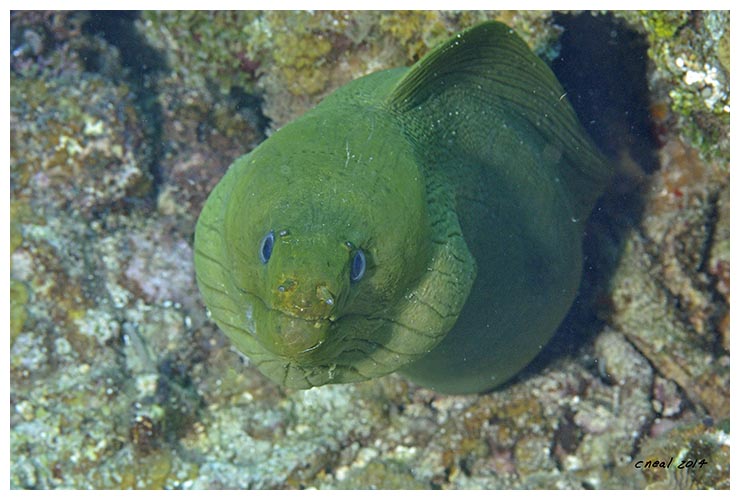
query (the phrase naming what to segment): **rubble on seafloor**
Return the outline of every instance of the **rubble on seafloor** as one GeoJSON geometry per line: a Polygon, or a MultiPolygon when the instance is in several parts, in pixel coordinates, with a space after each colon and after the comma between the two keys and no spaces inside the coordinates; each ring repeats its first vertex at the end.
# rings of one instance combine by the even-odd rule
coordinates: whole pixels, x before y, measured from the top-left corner
{"type": "MultiPolygon", "coordinates": [[[[177,12],[111,13],[16,11],[11,14],[11,220],[10,479],[12,488],[706,488],[729,488],[729,12],[530,13],[522,12],[177,12]],[[451,33],[489,17],[506,21],[555,67],[568,45],[560,36],[593,21],[607,40],[636,40],[651,64],[639,68],[644,88],[644,112],[648,136],[629,136],[638,127],[615,121],[601,144],[620,172],[598,207],[589,228],[585,281],[578,304],[542,355],[512,383],[485,395],[445,396],[416,386],[397,375],[357,384],[292,391],[274,385],[238,354],[208,318],[192,277],[192,231],[204,199],[232,161],[343,83],[381,68],[410,64],[451,33]]],[[[608,109],[602,116],[619,116],[619,109],[608,109]]]]}

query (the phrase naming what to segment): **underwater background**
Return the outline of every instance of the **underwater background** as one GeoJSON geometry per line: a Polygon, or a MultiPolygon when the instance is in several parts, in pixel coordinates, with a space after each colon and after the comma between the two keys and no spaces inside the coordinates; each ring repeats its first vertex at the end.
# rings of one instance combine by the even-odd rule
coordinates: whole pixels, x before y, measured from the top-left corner
{"type": "Polygon", "coordinates": [[[277,12],[15,12],[10,15],[11,249],[10,488],[445,488],[729,488],[729,136],[730,12],[277,12]],[[236,350],[208,317],[195,285],[192,249],[194,224],[207,195],[234,160],[346,82],[380,69],[410,65],[449,35],[486,19],[498,19],[513,27],[554,70],[586,129],[619,172],[592,215],[585,244],[584,278],[578,300],[551,343],[517,379],[488,395],[446,396],[416,386],[397,374],[362,383],[295,391],[272,384],[236,350]]]}

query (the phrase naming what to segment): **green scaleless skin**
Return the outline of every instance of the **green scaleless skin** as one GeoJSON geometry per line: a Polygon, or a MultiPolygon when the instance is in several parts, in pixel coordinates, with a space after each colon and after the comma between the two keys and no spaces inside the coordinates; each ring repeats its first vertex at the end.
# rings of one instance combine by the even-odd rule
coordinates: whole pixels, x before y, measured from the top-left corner
{"type": "Polygon", "coordinates": [[[399,371],[417,383],[445,393],[478,393],[504,383],[530,362],[550,338],[573,302],[580,281],[582,233],[586,219],[609,177],[609,168],[585,135],[556,78],[515,33],[503,24],[491,21],[458,34],[411,67],[382,71],[352,82],[336,91],[308,113],[275,133],[252,152],[237,159],[209,197],[196,226],[195,263],[199,287],[215,322],[267,377],[284,386],[298,388],[359,381],[399,371]],[[366,271],[358,281],[350,279],[354,256],[361,250],[366,258],[366,271]],[[272,231],[275,240],[267,263],[261,256],[263,239],[272,231]]]}

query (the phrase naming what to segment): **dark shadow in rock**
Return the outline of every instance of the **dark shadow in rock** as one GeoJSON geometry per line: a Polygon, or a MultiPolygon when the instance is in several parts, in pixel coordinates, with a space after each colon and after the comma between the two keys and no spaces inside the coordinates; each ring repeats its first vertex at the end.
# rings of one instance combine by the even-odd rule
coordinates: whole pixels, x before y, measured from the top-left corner
{"type": "Polygon", "coordinates": [[[577,15],[554,14],[553,23],[565,29],[560,40],[561,49],[560,54],[552,63],[552,69],[567,92],[567,96],[585,128],[604,154],[615,160],[628,154],[648,175],[659,168],[654,126],[649,113],[650,103],[647,76],[649,58],[647,54],[648,44],[644,36],[628,28],[623,20],[615,19],[611,14],[594,16],[588,12],[577,15]]]}
{"type": "MultiPolygon", "coordinates": [[[[163,113],[158,100],[157,73],[166,71],[165,59],[159,52],[149,45],[144,37],[135,27],[135,22],[139,17],[139,11],[92,11],[88,20],[83,26],[83,34],[99,36],[118,49],[125,72],[122,78],[133,90],[136,96],[136,105],[141,115],[148,139],[147,143],[149,148],[147,161],[153,180],[154,189],[152,194],[155,200],[162,181],[162,174],[159,167],[160,161],[164,154],[163,125],[163,113]]],[[[89,54],[86,59],[89,71],[97,71],[105,66],[105,62],[100,60],[103,54],[89,54]]]]}
{"type": "Polygon", "coordinates": [[[271,120],[262,113],[263,101],[262,97],[247,93],[241,87],[231,87],[229,95],[229,100],[234,106],[234,112],[242,114],[248,117],[248,121],[254,124],[260,136],[265,137],[267,131],[271,125],[271,120]]]}

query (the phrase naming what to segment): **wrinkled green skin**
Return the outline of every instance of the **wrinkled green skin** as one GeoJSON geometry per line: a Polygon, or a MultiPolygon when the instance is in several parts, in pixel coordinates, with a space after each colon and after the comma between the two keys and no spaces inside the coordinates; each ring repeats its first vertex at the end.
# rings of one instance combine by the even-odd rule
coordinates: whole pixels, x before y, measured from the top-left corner
{"type": "Polygon", "coordinates": [[[265,375],[286,387],[299,388],[364,380],[399,370],[419,384],[447,393],[481,392],[502,384],[525,366],[548,341],[572,303],[580,280],[582,225],[608,177],[607,169],[583,133],[554,76],[506,26],[488,22],[452,39],[412,67],[378,72],[343,86],[311,111],[275,133],[252,152],[238,159],[210,195],[195,229],[195,264],[199,287],[216,323],[265,375]],[[367,271],[358,282],[350,282],[351,259],[358,248],[367,256],[367,271]],[[262,237],[274,230],[275,244],[267,264],[259,259],[262,237]]]}

